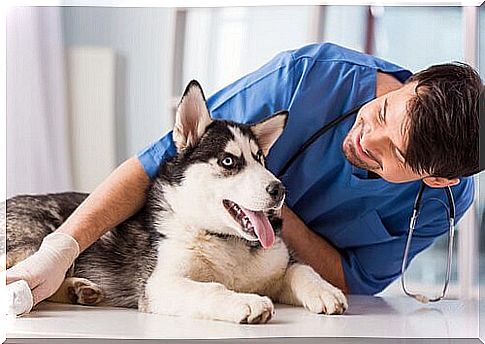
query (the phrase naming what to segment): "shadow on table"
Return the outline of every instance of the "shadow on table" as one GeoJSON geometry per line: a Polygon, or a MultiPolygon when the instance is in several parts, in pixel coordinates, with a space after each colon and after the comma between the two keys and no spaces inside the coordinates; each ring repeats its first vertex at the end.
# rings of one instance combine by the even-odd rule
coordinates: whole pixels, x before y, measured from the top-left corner
{"type": "Polygon", "coordinates": [[[374,297],[370,298],[362,295],[350,295],[348,302],[349,302],[349,306],[348,310],[343,314],[347,316],[358,315],[377,315],[396,314],[401,313],[390,304],[382,297],[374,297]]]}

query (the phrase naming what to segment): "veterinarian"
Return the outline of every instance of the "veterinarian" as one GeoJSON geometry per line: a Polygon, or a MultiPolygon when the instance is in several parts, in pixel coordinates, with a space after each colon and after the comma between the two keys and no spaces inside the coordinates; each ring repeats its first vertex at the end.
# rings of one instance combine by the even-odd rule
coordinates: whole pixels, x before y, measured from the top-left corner
{"type": "MultiPolygon", "coordinates": [[[[427,185],[423,198],[447,201],[443,187],[450,186],[456,206],[456,220],[460,219],[473,202],[475,184],[470,176],[479,172],[478,131],[478,98],[482,83],[477,73],[465,64],[436,65],[414,75],[409,71],[386,61],[332,44],[317,44],[281,53],[259,69],[226,87],[208,99],[208,105],[214,118],[246,123],[256,122],[280,109],[288,109],[290,114],[287,126],[267,157],[267,167],[276,175],[287,161],[318,128],[353,108],[363,105],[355,116],[350,116],[316,141],[302,154],[281,178],[287,189],[286,205],[283,210],[283,239],[296,253],[298,259],[310,265],[324,278],[347,293],[375,295],[399,277],[413,203],[422,182],[427,185]]],[[[33,292],[35,304],[53,294],[61,283],[66,272],[76,257],[106,232],[133,214],[144,205],[146,188],[157,173],[159,164],[176,152],[170,132],[134,157],[124,162],[100,185],[56,232],[46,237],[38,252],[18,266],[7,270],[7,282],[25,278],[33,292]]],[[[409,255],[410,259],[431,245],[435,239],[448,231],[448,218],[442,202],[428,200],[421,211],[412,240],[409,255]]]]}

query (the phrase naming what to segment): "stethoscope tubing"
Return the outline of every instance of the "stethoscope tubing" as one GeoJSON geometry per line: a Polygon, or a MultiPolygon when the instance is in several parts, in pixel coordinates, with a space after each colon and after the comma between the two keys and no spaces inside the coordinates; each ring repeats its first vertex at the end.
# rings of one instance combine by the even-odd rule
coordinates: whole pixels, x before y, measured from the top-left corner
{"type": "Polygon", "coordinates": [[[433,298],[429,298],[422,294],[410,292],[406,287],[405,282],[405,272],[407,268],[408,255],[413,234],[421,208],[423,196],[426,186],[425,182],[422,182],[415,200],[413,208],[413,212],[411,218],[404,251],[401,268],[401,285],[404,293],[422,303],[426,303],[437,302],[443,299],[446,295],[451,276],[451,271],[453,256],[454,226],[455,222],[455,204],[452,192],[449,186],[444,187],[448,202],[448,207],[447,211],[448,217],[448,248],[445,281],[441,294],[437,297],[433,298]]]}
{"type": "MultiPolygon", "coordinates": [[[[425,182],[422,182],[415,200],[407,236],[403,257],[401,269],[401,281],[403,290],[405,294],[423,303],[436,302],[444,298],[446,294],[450,279],[451,273],[453,239],[454,235],[455,213],[455,205],[451,188],[448,186],[444,188],[448,201],[449,208],[447,210],[449,223],[448,242],[448,251],[446,275],[444,287],[441,296],[434,298],[429,298],[421,294],[413,294],[407,290],[404,280],[406,268],[412,236],[415,228],[421,207],[423,196],[426,186],[425,182]]],[[[319,138],[331,129],[358,112],[364,104],[362,104],[353,108],[342,115],[337,117],[326,124],[309,137],[301,146],[288,160],[279,171],[277,175],[280,179],[286,174],[289,169],[302,154],[319,138]]]]}
{"type": "Polygon", "coordinates": [[[301,155],[306,151],[308,147],[312,145],[316,140],[322,136],[329,130],[334,127],[335,127],[346,119],[357,113],[364,104],[362,104],[353,108],[347,112],[342,115],[337,117],[326,124],[317,131],[309,138],[305,141],[302,145],[288,160],[283,166],[280,170],[277,175],[278,178],[281,178],[301,155]]]}

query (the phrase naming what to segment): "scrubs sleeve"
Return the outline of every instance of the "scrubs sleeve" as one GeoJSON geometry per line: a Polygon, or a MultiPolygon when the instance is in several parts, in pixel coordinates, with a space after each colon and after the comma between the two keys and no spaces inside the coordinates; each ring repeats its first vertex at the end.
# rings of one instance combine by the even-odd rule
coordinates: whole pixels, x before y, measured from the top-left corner
{"type": "Polygon", "coordinates": [[[147,147],[138,153],[137,156],[144,169],[145,173],[152,179],[157,175],[159,168],[160,164],[176,154],[176,148],[172,136],[172,131],[171,131],[165,135],[158,140],[147,147]]]}
{"type": "MultiPolygon", "coordinates": [[[[407,228],[404,234],[397,236],[390,235],[380,243],[349,248],[340,251],[342,264],[347,285],[351,294],[363,294],[372,295],[380,292],[400,276],[402,260],[407,237],[407,228]]],[[[440,236],[448,233],[448,219],[442,207],[439,211],[433,210],[431,216],[426,214],[420,215],[412,240],[408,260],[408,266],[416,255],[428,247],[440,236]]],[[[473,201],[474,197],[474,183],[472,178],[467,178],[461,182],[467,185],[459,189],[459,194],[453,193],[455,198],[456,222],[460,220],[473,201]]],[[[379,223],[361,223],[363,231],[369,226],[384,226],[378,218],[379,223]]],[[[443,252],[444,256],[448,252],[443,252]]]]}
{"type": "MultiPolygon", "coordinates": [[[[297,78],[303,73],[304,68],[297,68],[302,64],[295,61],[290,51],[280,53],[262,67],[227,86],[210,97],[207,102],[212,118],[232,121],[240,123],[253,123],[261,120],[280,110],[289,109],[297,78]]],[[[170,157],[176,154],[176,149],[172,137],[172,132],[170,132],[137,154],[139,160],[148,176],[153,179],[157,174],[160,164],[170,157]]]]}

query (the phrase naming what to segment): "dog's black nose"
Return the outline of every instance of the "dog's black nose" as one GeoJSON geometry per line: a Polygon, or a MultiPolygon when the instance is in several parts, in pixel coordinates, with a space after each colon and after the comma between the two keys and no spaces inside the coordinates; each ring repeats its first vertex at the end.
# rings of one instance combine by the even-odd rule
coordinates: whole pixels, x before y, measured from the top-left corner
{"type": "Polygon", "coordinates": [[[285,189],[282,183],[278,181],[273,181],[267,186],[266,190],[271,197],[272,197],[275,202],[280,202],[282,199],[284,195],[285,191],[285,189]]]}

